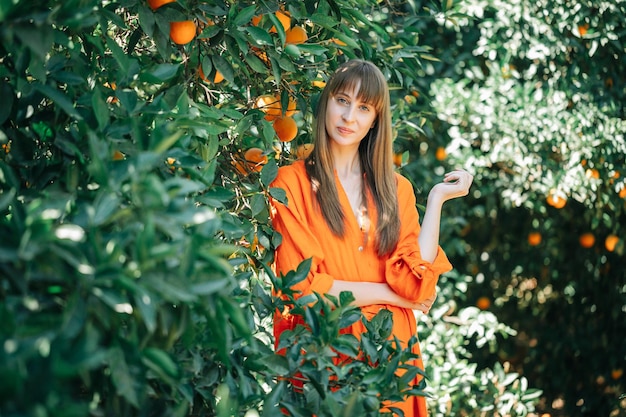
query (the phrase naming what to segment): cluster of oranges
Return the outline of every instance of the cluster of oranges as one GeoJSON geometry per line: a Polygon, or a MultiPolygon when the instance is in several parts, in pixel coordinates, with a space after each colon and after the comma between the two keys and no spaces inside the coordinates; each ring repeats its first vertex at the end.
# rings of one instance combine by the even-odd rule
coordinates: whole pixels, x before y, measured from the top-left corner
{"type": "MultiPolygon", "coordinates": [[[[581,247],[586,248],[591,248],[595,245],[596,241],[595,235],[591,232],[585,232],[580,235],[578,241],[581,247]]],[[[604,245],[607,251],[611,252],[615,251],[620,239],[616,234],[610,234],[605,238],[604,245]]],[[[542,234],[538,231],[533,231],[528,234],[527,241],[530,246],[535,246],[539,245],[542,241],[542,234]]]]}
{"type": "MultiPolygon", "coordinates": [[[[192,20],[185,20],[183,21],[176,21],[170,22],[170,30],[169,35],[171,40],[178,45],[183,45],[192,41],[197,34],[198,29],[196,23],[192,20]]],[[[153,11],[167,4],[176,2],[176,0],[147,0],[148,4],[153,11]]]]}
{"type": "MultiPolygon", "coordinates": [[[[293,44],[295,45],[305,43],[308,39],[308,35],[305,29],[301,26],[296,25],[292,27],[290,12],[279,10],[273,14],[282,26],[285,33],[285,44],[293,44]]],[[[262,16],[258,15],[253,17],[251,22],[254,26],[258,26],[262,20],[262,16]]],[[[272,26],[269,31],[269,33],[277,33],[276,27],[272,26]]]]}
{"type": "MultiPolygon", "coordinates": [[[[264,114],[264,119],[271,122],[276,136],[280,142],[287,143],[293,141],[296,137],[298,133],[298,126],[294,116],[297,112],[296,101],[291,95],[287,101],[287,106],[283,110],[280,94],[265,94],[258,97],[255,101],[254,108],[261,110],[264,114]]],[[[236,158],[233,163],[237,171],[243,175],[247,175],[252,172],[260,172],[268,160],[267,153],[260,148],[256,147],[252,147],[245,151],[242,158],[236,158]]],[[[294,155],[299,159],[306,159],[313,149],[314,144],[306,143],[295,147],[294,155]]]]}
{"type": "Polygon", "coordinates": [[[297,111],[295,99],[289,96],[287,108],[283,110],[280,97],[279,95],[264,94],[256,99],[255,107],[265,113],[264,118],[272,123],[278,139],[283,142],[289,142],[297,136],[298,128],[296,121],[293,117],[297,111]]]}

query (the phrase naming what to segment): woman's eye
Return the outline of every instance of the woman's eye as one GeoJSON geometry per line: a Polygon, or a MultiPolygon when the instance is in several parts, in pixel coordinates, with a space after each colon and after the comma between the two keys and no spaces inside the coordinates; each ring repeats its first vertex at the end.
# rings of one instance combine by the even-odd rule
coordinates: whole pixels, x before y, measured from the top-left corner
{"type": "Polygon", "coordinates": [[[362,105],[361,107],[360,105],[360,109],[363,111],[369,111],[370,109],[370,107],[366,105],[362,105]]]}
{"type": "Polygon", "coordinates": [[[341,97],[339,97],[338,96],[337,101],[342,104],[347,104],[348,102],[345,98],[341,97]]]}

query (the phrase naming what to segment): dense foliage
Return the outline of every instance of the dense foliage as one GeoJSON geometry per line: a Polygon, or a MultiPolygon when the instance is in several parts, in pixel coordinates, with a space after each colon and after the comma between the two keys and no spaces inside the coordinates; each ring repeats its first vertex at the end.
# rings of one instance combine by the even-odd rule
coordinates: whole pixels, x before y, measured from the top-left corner
{"type": "Polygon", "coordinates": [[[378,414],[381,404],[404,395],[430,395],[433,415],[528,415],[543,395],[542,409],[569,415],[623,413],[618,398],[623,390],[625,275],[617,266],[624,251],[623,237],[609,251],[600,238],[623,233],[624,107],[624,4],[614,3],[446,1],[438,5],[414,1],[375,3],[363,0],[291,1],[15,0],[0,3],[0,141],[4,150],[0,159],[0,415],[244,415],[345,416],[378,414]],[[399,169],[415,183],[420,202],[447,167],[462,164],[475,171],[476,187],[472,198],[447,205],[442,240],[457,269],[442,279],[439,303],[431,318],[419,317],[429,386],[405,386],[414,368],[399,376],[395,371],[410,355],[389,339],[390,318],[383,313],[365,322],[369,330],[360,341],[338,333],[339,328],[363,318],[349,303],[350,295],[309,306],[307,298],[294,303],[308,324],[294,333],[285,356],[275,355],[271,327],[272,313],[292,301],[288,286],[305,275],[307,264],[285,277],[274,277],[268,266],[280,238],[268,227],[267,197],[284,198],[280,190],[267,189],[279,166],[297,158],[311,140],[312,109],[328,72],[349,57],[363,57],[378,64],[391,82],[399,169]],[[589,229],[597,239],[592,248],[580,248],[578,234],[589,229]],[[335,351],[355,359],[347,367],[332,364],[335,351]],[[541,233],[541,244],[530,247],[526,237],[531,229],[541,233]],[[308,381],[302,393],[291,386],[298,377],[308,381]],[[281,290],[286,299],[276,299],[270,288],[281,290]]]}

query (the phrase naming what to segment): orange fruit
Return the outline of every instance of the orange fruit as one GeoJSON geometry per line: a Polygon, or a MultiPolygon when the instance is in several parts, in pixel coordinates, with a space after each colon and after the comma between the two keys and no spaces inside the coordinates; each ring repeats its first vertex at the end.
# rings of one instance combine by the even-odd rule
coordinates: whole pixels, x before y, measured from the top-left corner
{"type": "Polygon", "coordinates": [[[578,25],[578,29],[580,36],[584,36],[587,32],[589,28],[589,24],[578,25]]]}
{"type": "Polygon", "coordinates": [[[588,169],[585,171],[585,175],[589,178],[598,179],[600,178],[600,175],[597,169],[593,168],[594,169],[588,169]]]}
{"type": "Polygon", "coordinates": [[[298,131],[297,123],[293,118],[288,116],[276,118],[273,123],[273,127],[279,140],[283,142],[289,142],[294,139],[297,135],[298,131]]]}
{"type": "Polygon", "coordinates": [[[402,165],[402,153],[394,153],[393,158],[393,162],[396,167],[401,167],[402,165]]]}
{"type": "Polygon", "coordinates": [[[203,81],[207,82],[209,81],[203,71],[201,63],[198,67],[198,75],[203,81]]]}
{"type": "Polygon", "coordinates": [[[621,378],[623,375],[623,370],[619,368],[617,369],[612,370],[611,375],[611,376],[613,380],[617,380],[621,378]]]}
{"type": "Polygon", "coordinates": [[[447,154],[445,148],[440,146],[441,147],[438,147],[436,151],[435,156],[438,161],[442,161],[446,159],[447,154]]]}
{"type": "Polygon", "coordinates": [[[282,108],[280,102],[280,98],[276,96],[268,94],[266,94],[257,98],[255,105],[258,109],[262,110],[265,114],[265,120],[272,121],[278,117],[282,116],[282,108]]]}
{"type": "Polygon", "coordinates": [[[125,155],[120,151],[119,150],[115,150],[113,154],[112,159],[115,161],[123,160],[125,159],[125,155]]]}
{"type": "Polygon", "coordinates": [[[262,19],[262,15],[255,15],[257,16],[253,16],[251,20],[251,24],[254,26],[258,26],[260,23],[262,19]]]}
{"type": "Polygon", "coordinates": [[[306,31],[303,27],[299,26],[295,26],[287,31],[286,30],[286,35],[285,44],[300,44],[304,43],[308,40],[308,36],[306,31]]]}
{"type": "Polygon", "coordinates": [[[322,80],[316,80],[312,81],[312,86],[318,88],[322,89],[326,86],[326,82],[322,80]]]}
{"type": "Polygon", "coordinates": [[[620,198],[626,198],[626,183],[623,188],[620,190],[619,194],[618,194],[620,198]]]}
{"type": "Polygon", "coordinates": [[[567,200],[561,196],[556,194],[555,192],[552,192],[547,198],[546,200],[549,205],[555,208],[559,209],[563,208],[566,204],[567,200]]]}
{"type": "Polygon", "coordinates": [[[186,20],[184,21],[180,21],[170,22],[170,37],[173,42],[180,45],[186,44],[193,40],[196,35],[196,24],[191,20],[186,20]]]}
{"type": "Polygon", "coordinates": [[[491,305],[491,301],[488,297],[484,296],[477,299],[476,305],[479,309],[484,310],[488,309],[491,305]]]}
{"type": "Polygon", "coordinates": [[[591,248],[595,243],[595,237],[592,233],[588,232],[587,233],[583,233],[579,238],[579,242],[582,247],[587,248],[591,248]]]}
{"type": "Polygon", "coordinates": [[[224,80],[224,77],[222,73],[218,70],[216,70],[216,72],[213,83],[217,84],[224,80]]]}
{"type": "Polygon", "coordinates": [[[297,111],[295,98],[289,97],[287,109],[285,111],[285,116],[290,117],[292,117],[297,111]]]}
{"type": "Polygon", "coordinates": [[[170,3],[177,1],[175,0],[148,0],[148,3],[152,10],[155,10],[164,5],[170,3]]]}
{"type": "Polygon", "coordinates": [[[528,236],[528,242],[530,246],[536,246],[540,244],[542,240],[542,234],[536,231],[534,232],[530,232],[528,236]]]}
{"type": "Polygon", "coordinates": [[[250,170],[257,172],[261,172],[263,165],[267,163],[268,159],[267,155],[264,155],[264,151],[259,148],[254,147],[248,149],[244,154],[244,159],[247,163],[250,170]]]}
{"type": "MultiPolygon", "coordinates": [[[[277,11],[275,15],[280,22],[285,32],[287,32],[291,27],[291,18],[289,12],[277,11]]],[[[272,27],[269,31],[269,33],[276,33],[277,31],[276,27],[272,25],[272,27]]]]}
{"type": "Polygon", "coordinates": [[[611,234],[612,235],[607,236],[605,240],[605,247],[609,252],[613,252],[614,251],[616,246],[619,241],[619,237],[615,235],[611,234]]]}
{"type": "Polygon", "coordinates": [[[296,157],[299,159],[306,159],[310,154],[313,151],[314,145],[310,143],[304,143],[306,144],[299,145],[296,150],[296,157]]]}

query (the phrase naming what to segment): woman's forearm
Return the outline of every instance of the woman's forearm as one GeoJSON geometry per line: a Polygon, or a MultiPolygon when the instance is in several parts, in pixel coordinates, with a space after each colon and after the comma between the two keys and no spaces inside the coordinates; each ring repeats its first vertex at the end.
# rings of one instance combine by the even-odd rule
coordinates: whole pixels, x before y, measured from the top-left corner
{"type": "Polygon", "coordinates": [[[443,202],[438,196],[430,194],[428,199],[424,216],[422,221],[420,233],[418,237],[418,241],[422,259],[428,262],[433,262],[435,259],[438,251],[439,243],[440,224],[441,218],[441,213],[443,202]]]}
{"type": "Polygon", "coordinates": [[[341,292],[347,291],[352,293],[355,299],[353,303],[355,306],[362,307],[370,305],[381,304],[392,305],[404,308],[415,309],[426,311],[434,299],[431,301],[427,300],[419,302],[412,302],[400,296],[392,290],[387,283],[366,282],[358,281],[349,281],[335,280],[331,288],[328,293],[338,298],[341,292]]]}

